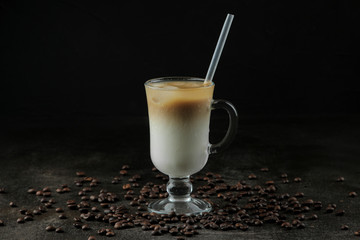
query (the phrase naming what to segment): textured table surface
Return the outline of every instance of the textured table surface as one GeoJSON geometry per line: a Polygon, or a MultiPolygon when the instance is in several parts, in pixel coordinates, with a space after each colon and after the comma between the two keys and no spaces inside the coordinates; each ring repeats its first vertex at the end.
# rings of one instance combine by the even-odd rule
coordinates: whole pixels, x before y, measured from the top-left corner
{"type": "MultiPolygon", "coordinates": [[[[111,118],[43,119],[33,119],[27,122],[20,118],[2,118],[2,128],[0,138],[0,187],[6,187],[6,193],[0,193],[0,219],[5,222],[5,226],[0,226],[0,239],[86,239],[91,235],[95,235],[97,239],[107,239],[107,237],[99,236],[95,232],[101,227],[106,227],[105,223],[89,222],[91,230],[85,231],[72,227],[72,218],[79,215],[79,211],[67,210],[65,202],[70,199],[80,201],[77,193],[79,189],[74,185],[75,171],[85,171],[87,175],[101,179],[101,184],[93,189],[94,193],[103,188],[120,195],[120,200],[117,204],[129,204],[123,197],[125,192],[121,187],[126,178],[116,185],[110,183],[113,177],[119,175],[119,171],[124,164],[130,165],[129,175],[139,173],[142,177],[141,183],[148,181],[158,181],[151,170],[152,166],[149,156],[148,127],[147,118],[111,118]],[[47,186],[52,189],[52,196],[57,202],[54,207],[63,207],[68,219],[59,219],[53,208],[40,216],[35,216],[34,220],[19,225],[15,220],[22,215],[18,211],[23,208],[34,209],[40,205],[39,197],[26,193],[29,187],[40,189],[47,186]],[[66,182],[73,191],[65,194],[56,194],[55,189],[66,182]],[[65,233],[46,232],[45,227],[50,224],[63,227],[65,233]],[[19,206],[12,209],[9,205],[10,200],[19,206]]],[[[279,192],[289,193],[304,192],[304,199],[309,198],[323,202],[324,208],[317,212],[319,220],[305,220],[306,228],[286,230],[275,224],[266,224],[260,227],[250,226],[248,231],[235,230],[227,231],[201,229],[195,239],[356,239],[354,232],[360,229],[360,197],[350,198],[347,194],[352,191],[360,192],[360,116],[283,116],[257,117],[241,117],[237,136],[233,144],[224,152],[210,157],[207,166],[197,175],[203,175],[209,171],[221,174],[227,183],[234,184],[243,179],[251,185],[262,184],[268,180],[274,180],[279,192]],[[335,203],[338,209],[345,209],[345,215],[325,214],[325,206],[330,203],[335,203]],[[290,183],[282,185],[280,175],[287,172],[290,183]],[[257,180],[247,180],[250,173],[257,175],[257,180]],[[347,224],[350,229],[346,231],[340,229],[341,224],[347,224]],[[301,177],[303,182],[297,183],[293,182],[294,177],[301,177]],[[345,178],[345,182],[335,182],[340,175],[345,178]],[[260,172],[261,167],[269,167],[269,172],[260,172]]],[[[154,236],[138,228],[115,230],[116,236],[112,239],[174,239],[171,235],[154,236]]],[[[218,140],[226,129],[226,120],[214,119],[211,128],[212,141],[218,140]]]]}

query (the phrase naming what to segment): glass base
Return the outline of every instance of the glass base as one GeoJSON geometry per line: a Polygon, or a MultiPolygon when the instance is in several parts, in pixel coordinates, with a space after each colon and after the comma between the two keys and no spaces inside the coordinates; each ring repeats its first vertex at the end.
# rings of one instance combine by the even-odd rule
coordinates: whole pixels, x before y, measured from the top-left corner
{"type": "Polygon", "coordinates": [[[169,198],[165,198],[167,199],[163,199],[150,203],[148,207],[149,212],[153,212],[159,214],[171,214],[169,213],[174,212],[177,214],[193,215],[197,215],[202,213],[209,212],[212,210],[211,204],[205,201],[198,199],[194,198],[190,198],[190,200],[186,201],[170,201],[169,198]]]}

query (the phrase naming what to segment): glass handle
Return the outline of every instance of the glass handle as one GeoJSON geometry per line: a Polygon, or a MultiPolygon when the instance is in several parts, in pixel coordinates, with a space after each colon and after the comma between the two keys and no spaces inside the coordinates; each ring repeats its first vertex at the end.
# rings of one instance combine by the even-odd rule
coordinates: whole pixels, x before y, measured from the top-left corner
{"type": "Polygon", "coordinates": [[[228,147],[235,137],[237,132],[238,122],[238,115],[236,110],[234,106],[229,102],[225,100],[213,100],[211,107],[212,107],[212,110],[217,109],[222,109],[226,110],[229,116],[229,124],[227,132],[224,138],[219,142],[215,144],[210,144],[209,148],[209,152],[210,154],[217,153],[228,147]]]}

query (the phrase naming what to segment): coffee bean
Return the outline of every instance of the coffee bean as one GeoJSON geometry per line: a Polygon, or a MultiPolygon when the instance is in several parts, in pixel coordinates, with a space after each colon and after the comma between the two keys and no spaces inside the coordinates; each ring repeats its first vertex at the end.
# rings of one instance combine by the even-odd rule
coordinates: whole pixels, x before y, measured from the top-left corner
{"type": "Polygon", "coordinates": [[[360,231],[357,231],[355,232],[354,233],[355,236],[360,236],[360,231]]]}
{"type": "Polygon", "coordinates": [[[292,229],[292,227],[291,223],[287,222],[285,222],[281,224],[281,227],[287,229],[288,230],[292,229]]]}
{"type": "Polygon", "coordinates": [[[51,192],[51,189],[48,187],[44,187],[42,191],[45,192],[51,192]]]}
{"type": "Polygon", "coordinates": [[[262,172],[268,172],[269,170],[269,168],[265,167],[264,167],[259,170],[262,172]]]}
{"type": "Polygon", "coordinates": [[[6,189],[4,187],[0,187],[0,194],[2,194],[6,193],[6,189]]]}
{"type": "Polygon", "coordinates": [[[89,230],[90,228],[91,227],[87,224],[83,224],[85,225],[82,225],[81,229],[84,230],[89,230]]]}
{"type": "Polygon", "coordinates": [[[126,184],[122,186],[123,190],[127,190],[131,189],[131,185],[130,184],[126,184]]]}
{"type": "Polygon", "coordinates": [[[33,217],[28,215],[24,217],[24,220],[27,221],[33,221],[33,217]]]}
{"type": "Polygon", "coordinates": [[[331,206],[328,206],[326,209],[326,213],[330,213],[334,212],[335,209],[331,206]]]}
{"type": "Polygon", "coordinates": [[[318,218],[319,217],[315,214],[311,214],[313,215],[310,215],[308,219],[311,220],[317,220],[318,218]]]}
{"type": "Polygon", "coordinates": [[[353,197],[353,198],[357,196],[357,193],[353,191],[354,192],[350,192],[349,195],[348,193],[349,197],[353,197]]]}
{"type": "Polygon", "coordinates": [[[283,178],[287,178],[288,177],[287,173],[282,173],[280,177],[283,178]]]}
{"type": "Polygon", "coordinates": [[[151,235],[156,236],[160,236],[161,234],[162,233],[158,230],[155,230],[151,232],[151,235]]]}
{"type": "Polygon", "coordinates": [[[255,174],[251,173],[248,177],[248,179],[253,180],[257,178],[257,176],[255,174]]]}
{"type": "Polygon", "coordinates": [[[335,214],[337,216],[343,216],[345,214],[345,210],[337,210],[335,214]]]}
{"type": "Polygon", "coordinates": [[[276,183],[274,181],[270,180],[268,181],[266,181],[265,184],[268,185],[274,185],[276,183]]]}
{"type": "Polygon", "coordinates": [[[123,165],[121,169],[123,170],[127,170],[131,168],[130,167],[129,165],[123,165]]]}
{"type": "Polygon", "coordinates": [[[192,237],[193,236],[193,232],[189,231],[185,231],[184,234],[186,237],[192,237]]]}
{"type": "Polygon", "coordinates": [[[50,225],[46,227],[45,230],[48,231],[55,231],[56,228],[54,226],[50,225]]]}
{"type": "Polygon", "coordinates": [[[128,174],[127,170],[121,170],[119,171],[120,175],[127,175],[128,174]]]}
{"type": "Polygon", "coordinates": [[[61,213],[65,211],[61,208],[59,207],[54,210],[58,213],[61,213]]]}
{"type": "Polygon", "coordinates": [[[89,236],[88,240],[96,240],[95,236],[89,236]]]}
{"type": "Polygon", "coordinates": [[[33,188],[31,188],[26,191],[30,194],[35,194],[37,191],[33,188]]]}
{"type": "Polygon", "coordinates": [[[335,180],[338,182],[344,182],[345,178],[343,177],[339,177],[335,180]]]}
{"type": "Polygon", "coordinates": [[[55,232],[58,233],[62,233],[65,231],[60,227],[59,227],[55,229],[55,232]]]}
{"type": "Polygon", "coordinates": [[[283,178],[285,179],[282,179],[282,183],[285,184],[289,183],[289,180],[287,178],[283,178]]]}
{"type": "Polygon", "coordinates": [[[297,192],[296,194],[295,192],[295,197],[300,198],[304,197],[304,193],[302,192],[297,192]]]}
{"type": "Polygon", "coordinates": [[[344,224],[345,225],[341,225],[341,230],[348,230],[349,228],[349,226],[344,224]]]}
{"type": "Polygon", "coordinates": [[[65,214],[61,214],[57,217],[59,217],[59,219],[66,219],[67,218],[65,214]]]}
{"type": "Polygon", "coordinates": [[[10,202],[9,205],[11,207],[17,207],[17,206],[14,202],[10,202]]]}
{"type": "Polygon", "coordinates": [[[85,175],[86,175],[84,171],[80,171],[76,172],[76,175],[79,177],[85,177],[85,175]]]}
{"type": "Polygon", "coordinates": [[[79,229],[80,228],[81,228],[83,224],[80,222],[74,222],[73,225],[74,227],[79,229]]]}
{"type": "Polygon", "coordinates": [[[303,180],[299,177],[295,177],[294,180],[294,182],[298,183],[302,181],[303,180]]]}
{"type": "Polygon", "coordinates": [[[17,223],[25,223],[25,219],[22,217],[21,217],[17,219],[17,223]]]}

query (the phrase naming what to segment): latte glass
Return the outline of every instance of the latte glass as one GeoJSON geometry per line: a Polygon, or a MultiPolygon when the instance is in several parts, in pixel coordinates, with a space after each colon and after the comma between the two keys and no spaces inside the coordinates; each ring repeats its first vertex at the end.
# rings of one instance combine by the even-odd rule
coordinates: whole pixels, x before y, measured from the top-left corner
{"type": "Polygon", "coordinates": [[[198,214],[211,211],[212,207],[208,202],[191,197],[192,187],[190,180],[190,175],[196,173],[202,169],[207,162],[209,155],[217,152],[228,146],[235,136],[238,122],[236,109],[230,102],[223,100],[213,100],[214,83],[204,84],[204,79],[191,77],[166,77],[148,80],[145,84],[148,108],[150,131],[150,151],[151,159],[156,168],[163,173],[169,176],[169,181],[167,185],[168,198],[159,200],[151,203],[148,206],[149,211],[161,214],[167,214],[174,211],[178,214],[198,214]],[[229,126],[225,136],[218,144],[209,144],[209,137],[210,114],[212,109],[220,109],[226,110],[229,116],[229,126]]]}

